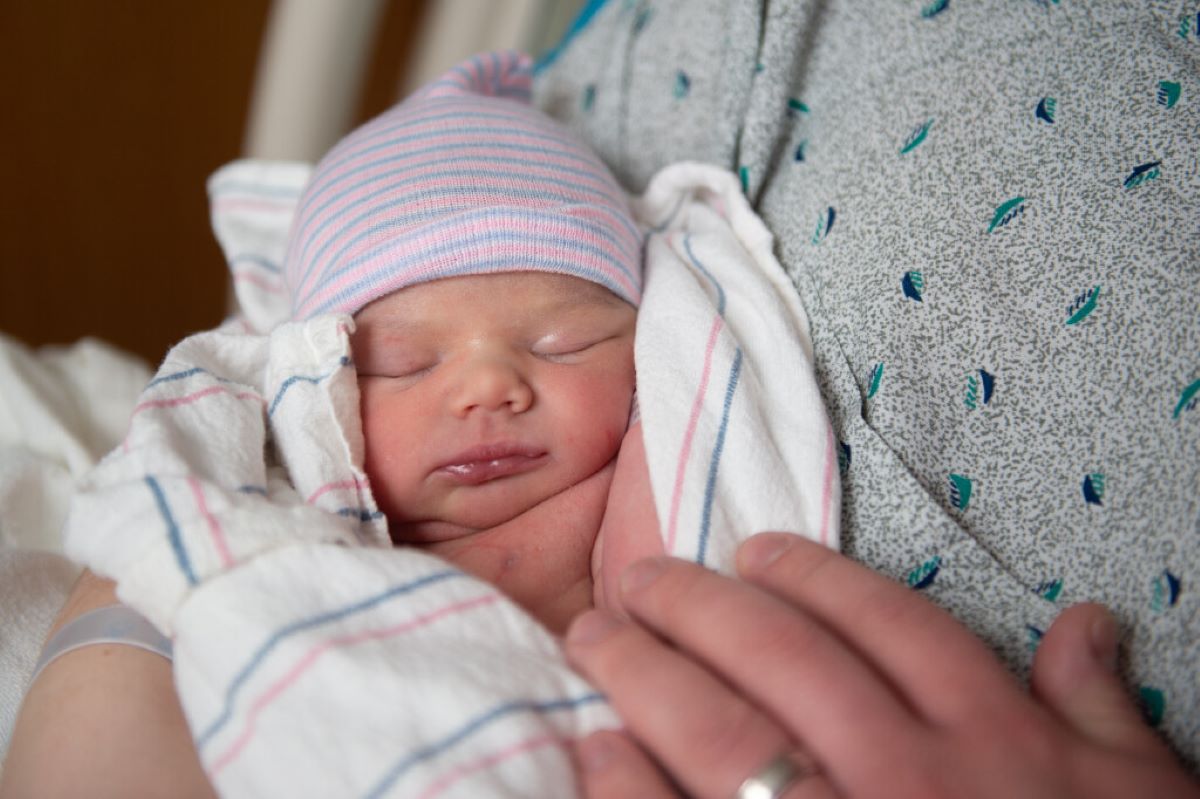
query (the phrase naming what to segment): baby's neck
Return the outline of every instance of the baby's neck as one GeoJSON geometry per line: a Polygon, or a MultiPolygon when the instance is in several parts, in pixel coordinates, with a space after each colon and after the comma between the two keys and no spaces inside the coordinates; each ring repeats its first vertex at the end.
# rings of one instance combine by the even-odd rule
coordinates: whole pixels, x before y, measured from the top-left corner
{"type": "Polygon", "coordinates": [[[419,538],[413,524],[391,524],[393,540],[402,546],[413,540],[442,539],[413,546],[438,556],[500,589],[553,632],[561,635],[575,615],[594,605],[591,566],[593,549],[603,516],[613,473],[613,462],[592,476],[500,525],[480,530],[459,528],[444,522],[420,522],[419,538]],[[456,531],[464,534],[449,538],[456,531]]]}

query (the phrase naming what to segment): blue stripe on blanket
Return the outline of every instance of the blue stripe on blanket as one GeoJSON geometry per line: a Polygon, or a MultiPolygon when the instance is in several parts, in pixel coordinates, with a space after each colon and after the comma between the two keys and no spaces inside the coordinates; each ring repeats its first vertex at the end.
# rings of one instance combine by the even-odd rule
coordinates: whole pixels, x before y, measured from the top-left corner
{"type": "Polygon", "coordinates": [[[521,712],[546,713],[574,709],[588,704],[607,701],[602,694],[592,692],[575,698],[544,701],[523,700],[503,703],[471,719],[456,731],[429,746],[404,755],[380,780],[365,796],[378,797],[384,795],[403,774],[417,764],[440,755],[492,722],[513,714],[521,712]]]}
{"type": "Polygon", "coordinates": [[[170,382],[187,378],[197,374],[207,374],[219,383],[236,383],[236,381],[212,373],[208,370],[202,367],[196,366],[155,378],[148,383],[143,391],[143,395],[151,388],[159,384],[170,382]]]}
{"type": "Polygon", "coordinates": [[[717,474],[725,440],[733,398],[738,384],[743,360],[743,351],[739,346],[735,355],[725,393],[722,418],[710,462],[706,483],[701,525],[696,562],[701,565],[705,565],[706,551],[710,531],[712,506],[715,496],[715,487],[717,474]]]}
{"type": "Polygon", "coordinates": [[[268,416],[272,416],[287,390],[293,385],[298,382],[307,382],[315,385],[335,374],[341,368],[350,365],[351,361],[348,357],[343,356],[340,361],[339,366],[324,375],[314,376],[310,376],[294,375],[286,379],[281,385],[271,403],[268,412],[268,416]]]}
{"type": "Polygon", "coordinates": [[[232,717],[232,708],[238,693],[252,674],[278,644],[291,635],[371,609],[393,598],[453,578],[466,576],[463,572],[456,570],[446,570],[430,574],[412,581],[388,588],[379,593],[339,609],[324,612],[312,617],[296,621],[283,627],[271,635],[238,673],[227,689],[222,713],[196,738],[197,748],[204,748],[212,738],[232,717]]]}
{"type": "Polygon", "coordinates": [[[146,389],[153,387],[161,383],[173,381],[186,378],[199,373],[207,373],[207,371],[201,367],[193,367],[188,369],[177,372],[153,379],[147,384],[146,389]]]}
{"type": "Polygon", "coordinates": [[[162,516],[167,527],[168,537],[180,568],[188,581],[189,585],[196,585],[198,581],[184,546],[178,525],[172,514],[164,492],[156,479],[147,475],[144,479],[154,496],[159,511],[162,516]]]}
{"type": "Polygon", "coordinates": [[[684,237],[683,243],[689,258],[695,267],[711,282],[718,294],[718,313],[723,319],[725,314],[726,300],[726,296],[723,288],[712,274],[700,261],[696,256],[691,246],[691,233],[684,237]]]}

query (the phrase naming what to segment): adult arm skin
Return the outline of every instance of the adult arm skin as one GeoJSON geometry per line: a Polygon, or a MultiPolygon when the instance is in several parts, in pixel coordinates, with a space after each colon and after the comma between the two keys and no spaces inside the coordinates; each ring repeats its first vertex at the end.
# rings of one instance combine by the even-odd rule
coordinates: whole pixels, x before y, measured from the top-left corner
{"type": "MultiPolygon", "coordinates": [[[[11,799],[26,797],[209,797],[216,796],[202,768],[173,685],[171,663],[158,655],[131,646],[95,645],[68,652],[50,663],[30,687],[21,707],[0,781],[0,798],[11,799]]],[[[84,571],[52,628],[50,635],[69,620],[89,610],[117,603],[114,583],[84,571]]]]}
{"type": "Polygon", "coordinates": [[[682,561],[658,558],[638,562],[621,576],[622,604],[633,622],[599,609],[583,615],[569,628],[567,654],[609,697],[627,724],[628,736],[601,732],[583,741],[577,752],[589,798],[677,796],[672,780],[692,797],[730,797],[744,780],[780,752],[795,751],[818,771],[785,790],[783,799],[819,797],[1200,797],[1200,789],[1154,732],[1146,727],[1115,673],[1118,628],[1101,605],[1081,604],[1063,612],[1040,644],[1032,675],[1032,693],[1026,692],[979,639],[916,592],[798,536],[765,533],[751,539],[739,550],[739,582],[682,561]]]}

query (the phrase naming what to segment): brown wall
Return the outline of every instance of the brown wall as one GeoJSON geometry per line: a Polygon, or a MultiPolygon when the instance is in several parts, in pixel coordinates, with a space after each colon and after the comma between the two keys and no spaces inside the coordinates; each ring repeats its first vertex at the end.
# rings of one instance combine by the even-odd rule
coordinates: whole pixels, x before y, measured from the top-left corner
{"type": "MultiPolygon", "coordinates": [[[[221,254],[210,232],[204,181],[215,168],[239,155],[258,49],[269,10],[269,0],[0,0],[0,241],[0,330],[33,345],[70,342],[92,334],[157,363],[170,345],[187,334],[216,324],[224,317],[227,280],[221,254]]],[[[387,103],[415,25],[420,2],[395,0],[380,30],[384,56],[377,56],[364,98],[363,114],[375,113],[387,103]]]]}
{"type": "Polygon", "coordinates": [[[255,62],[269,0],[207,0],[198,3],[151,0],[0,0],[0,105],[4,113],[0,181],[0,329],[30,344],[70,341],[93,334],[157,362],[169,345],[189,332],[221,321],[224,309],[226,280],[219,251],[209,231],[204,180],[213,169],[238,155],[255,62]]]}

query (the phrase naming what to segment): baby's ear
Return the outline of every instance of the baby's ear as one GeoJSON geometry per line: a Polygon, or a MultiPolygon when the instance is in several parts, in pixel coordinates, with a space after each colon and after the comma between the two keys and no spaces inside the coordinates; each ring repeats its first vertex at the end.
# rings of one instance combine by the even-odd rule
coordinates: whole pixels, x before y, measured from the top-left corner
{"type": "Polygon", "coordinates": [[[640,421],[636,421],[626,432],[619,452],[603,518],[593,551],[592,564],[595,605],[624,616],[619,599],[619,577],[626,567],[641,559],[666,554],[655,508],[640,421]]]}

